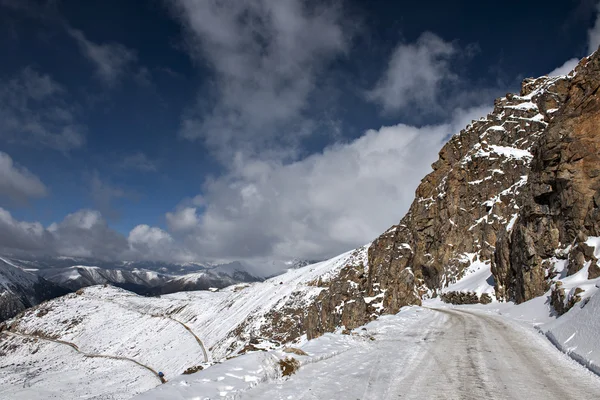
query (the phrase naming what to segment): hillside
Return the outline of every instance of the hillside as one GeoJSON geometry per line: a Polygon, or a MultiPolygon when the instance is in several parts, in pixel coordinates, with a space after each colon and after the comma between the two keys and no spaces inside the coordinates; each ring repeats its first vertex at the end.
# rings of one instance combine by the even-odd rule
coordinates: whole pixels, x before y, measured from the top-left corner
{"type": "MultiPolygon", "coordinates": [[[[520,93],[497,99],[493,112],[471,124],[447,142],[432,170],[416,189],[416,198],[404,218],[368,245],[323,262],[297,268],[263,282],[237,284],[215,292],[183,292],[153,298],[143,297],[107,286],[95,286],[36,307],[4,325],[6,365],[20,365],[26,352],[36,353],[37,340],[49,345],[75,346],[88,358],[94,355],[121,357],[144,364],[149,372],[162,370],[169,379],[194,366],[206,367],[235,356],[260,365],[261,376],[249,374],[250,386],[282,377],[272,364],[283,356],[279,352],[285,345],[310,346],[310,340],[337,331],[334,341],[348,342],[339,335],[363,326],[384,314],[396,314],[405,306],[447,307],[439,299],[460,303],[489,303],[473,307],[536,325],[555,345],[592,369],[597,367],[592,358],[600,346],[594,334],[600,271],[597,261],[600,256],[600,188],[598,126],[600,74],[600,53],[584,59],[570,75],[524,80],[520,93]],[[266,355],[252,351],[273,350],[266,355]]],[[[466,324],[497,339],[503,323],[515,331],[508,343],[515,348],[532,333],[519,334],[519,324],[467,313],[446,312],[446,319],[433,319],[434,325],[448,320],[453,335],[470,334],[466,324]],[[488,321],[496,328],[482,329],[488,321]]],[[[8,392],[31,394],[21,389],[28,378],[21,368],[8,368],[2,382],[8,392]]],[[[152,373],[118,396],[128,397],[158,383],[152,373]]],[[[37,369],[36,380],[44,389],[50,376],[41,366],[43,358],[26,358],[37,369]]],[[[57,369],[82,355],[70,353],[52,356],[57,369]]],[[[55,393],[70,385],[68,377],[52,377],[55,393]]],[[[167,391],[166,398],[180,389],[167,389],[176,385],[187,386],[187,380],[181,378],[155,392],[167,391]]],[[[227,367],[213,366],[194,382],[214,382],[210,370],[221,371],[227,367]]],[[[179,278],[179,288],[202,281],[203,275],[179,278]]],[[[548,342],[535,351],[535,358],[544,365],[548,342]]],[[[117,391],[118,384],[103,376],[108,389],[117,391]]],[[[544,374],[536,374],[539,385],[549,385],[544,374]]],[[[418,332],[424,341],[431,340],[429,332],[418,332]]],[[[215,387],[225,393],[228,385],[217,383],[215,387]]],[[[492,348],[486,337],[479,347],[492,348]]],[[[520,350],[509,356],[522,361],[520,350]]],[[[496,367],[491,360],[484,366],[491,371],[496,367]]],[[[589,393],[587,386],[579,393],[589,393]]]]}
{"type": "Polygon", "coordinates": [[[60,296],[69,292],[65,289],[29,272],[25,271],[7,260],[0,258],[0,322],[17,314],[25,309],[38,304],[45,300],[60,296]]]}

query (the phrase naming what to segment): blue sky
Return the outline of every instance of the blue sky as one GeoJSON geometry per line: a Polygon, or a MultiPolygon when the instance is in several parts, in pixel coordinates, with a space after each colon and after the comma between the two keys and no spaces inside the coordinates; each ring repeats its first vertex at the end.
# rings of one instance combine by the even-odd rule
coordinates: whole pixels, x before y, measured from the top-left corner
{"type": "Polygon", "coordinates": [[[5,252],[177,261],[329,257],[367,242],[400,219],[412,201],[414,190],[447,138],[489,110],[495,98],[518,89],[523,77],[544,75],[567,63],[563,73],[598,46],[600,26],[595,1],[518,1],[495,3],[476,1],[438,2],[340,1],[262,0],[236,2],[180,0],[115,1],[50,1],[0,0],[0,118],[0,238],[5,252]]]}

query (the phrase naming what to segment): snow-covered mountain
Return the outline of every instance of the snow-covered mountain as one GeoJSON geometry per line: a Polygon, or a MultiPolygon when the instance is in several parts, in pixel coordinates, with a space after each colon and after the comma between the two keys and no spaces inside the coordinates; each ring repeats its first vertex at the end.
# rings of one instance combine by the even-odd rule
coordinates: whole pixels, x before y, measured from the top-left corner
{"type": "Polygon", "coordinates": [[[46,300],[66,294],[68,291],[36,275],[23,270],[19,266],[15,265],[8,260],[0,258],[0,321],[7,319],[28,308],[38,304],[46,300]]]}
{"type": "Polygon", "coordinates": [[[95,266],[76,265],[71,267],[61,268],[55,268],[38,270],[37,273],[46,279],[74,291],[84,287],[108,283],[109,284],[127,289],[140,294],[150,293],[152,289],[162,285],[171,279],[171,276],[160,274],[154,271],[140,270],[106,269],[95,266]]]}
{"type": "MultiPolygon", "coordinates": [[[[598,327],[600,276],[600,136],[597,129],[600,124],[600,54],[593,54],[567,76],[526,79],[519,93],[496,100],[494,110],[450,139],[417,190],[416,198],[405,217],[368,245],[323,262],[290,269],[286,273],[260,282],[236,284],[219,290],[182,292],[151,298],[111,287],[94,286],[28,310],[24,315],[2,325],[4,343],[0,349],[8,365],[0,379],[0,394],[32,399],[59,396],[68,388],[73,398],[97,392],[108,398],[128,398],[162,383],[155,373],[163,371],[171,382],[148,394],[147,399],[197,398],[208,388],[218,395],[238,398],[230,377],[250,386],[281,378],[284,371],[277,368],[284,345],[310,346],[310,341],[336,331],[332,353],[313,351],[315,363],[345,351],[345,345],[360,346],[360,341],[338,339],[341,332],[361,336],[362,327],[384,314],[395,314],[408,305],[445,307],[441,300],[458,303],[483,303],[470,306],[535,324],[552,342],[583,364],[596,371],[600,336],[596,334],[598,327]],[[223,362],[193,378],[193,387],[183,378],[173,376],[223,362]],[[52,372],[67,368],[83,370],[74,377],[52,372]],[[90,384],[84,388],[73,384],[73,379],[90,384]],[[228,362],[224,360],[238,356],[245,361],[228,362]],[[266,353],[243,354],[274,349],[266,353]]],[[[173,285],[180,289],[213,285],[205,271],[212,271],[215,276],[235,277],[238,266],[226,265],[175,278],[173,285]]],[[[376,323],[385,340],[392,341],[395,319],[390,325],[376,323]]],[[[471,317],[455,317],[454,328],[471,317]]],[[[437,340],[425,331],[421,342],[437,340]]],[[[383,354],[394,353],[385,346],[375,350],[383,354]]],[[[427,323],[439,324],[445,320],[439,317],[427,323]]],[[[457,338],[466,341],[469,330],[457,338]]]]}
{"type": "Polygon", "coordinates": [[[286,325],[291,337],[297,337],[302,330],[302,315],[291,318],[284,315],[287,309],[305,309],[323,289],[317,286],[317,282],[326,282],[337,274],[347,263],[365,262],[368,246],[324,262],[296,269],[266,281],[234,285],[216,292],[207,291],[183,292],[157,297],[145,297],[111,286],[93,286],[45,303],[29,310],[21,317],[0,326],[3,340],[0,349],[7,364],[17,365],[26,358],[30,369],[9,368],[0,379],[0,398],[9,394],[18,398],[43,399],[59,396],[68,386],[73,399],[88,393],[101,393],[110,398],[127,398],[161,384],[152,371],[161,371],[169,379],[199,366],[205,367],[212,363],[258,347],[273,348],[289,340],[284,336],[274,335],[272,320],[274,314],[280,313],[282,317],[278,323],[286,325]],[[73,385],[74,380],[81,383],[89,381],[86,385],[73,385]],[[93,363],[84,362],[92,356],[93,363]]]}
{"type": "Polygon", "coordinates": [[[142,295],[156,295],[172,293],[182,291],[205,290],[212,288],[218,289],[238,283],[261,281],[263,277],[254,275],[248,271],[248,266],[239,262],[235,262],[223,264],[206,265],[194,263],[179,264],[159,262],[111,262],[89,259],[61,257],[23,260],[15,258],[3,257],[14,265],[30,272],[71,291],[75,291],[81,288],[95,285],[108,284],[126,289],[142,295]]]}

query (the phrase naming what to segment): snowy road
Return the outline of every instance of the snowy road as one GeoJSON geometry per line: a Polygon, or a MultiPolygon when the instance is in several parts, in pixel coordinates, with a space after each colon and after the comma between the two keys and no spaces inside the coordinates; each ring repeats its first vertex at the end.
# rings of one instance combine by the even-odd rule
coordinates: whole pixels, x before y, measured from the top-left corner
{"type": "Polygon", "coordinates": [[[480,399],[596,399],[600,392],[600,379],[558,351],[542,336],[502,317],[458,309],[419,309],[420,317],[410,324],[393,317],[377,321],[369,330],[376,340],[368,341],[332,358],[305,365],[290,380],[262,384],[240,394],[243,399],[480,399]]]}

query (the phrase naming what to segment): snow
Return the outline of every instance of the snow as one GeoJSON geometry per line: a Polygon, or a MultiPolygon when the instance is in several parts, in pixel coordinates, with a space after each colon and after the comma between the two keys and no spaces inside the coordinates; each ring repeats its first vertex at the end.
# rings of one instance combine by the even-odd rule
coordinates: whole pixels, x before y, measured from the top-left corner
{"type": "Polygon", "coordinates": [[[0,257],[0,288],[5,289],[2,291],[12,292],[15,285],[23,287],[29,287],[38,282],[38,277],[31,273],[25,271],[20,267],[6,259],[0,257]]]}
{"type": "Polygon", "coordinates": [[[397,315],[386,315],[345,335],[340,332],[326,334],[299,346],[306,355],[290,355],[300,363],[297,372],[289,377],[283,377],[278,366],[279,361],[290,356],[280,351],[253,353],[234,358],[192,375],[178,377],[163,385],[135,397],[140,400],[259,399],[380,399],[485,398],[496,399],[519,398],[571,398],[564,393],[573,394],[572,398],[588,398],[600,388],[600,382],[586,371],[562,355],[532,329],[522,326],[519,322],[495,315],[491,308],[470,306],[450,307],[432,301],[427,304],[436,308],[405,307],[397,315]]]}
{"type": "Polygon", "coordinates": [[[583,300],[577,304],[565,315],[549,323],[542,328],[545,331],[548,338],[563,351],[567,353],[576,360],[586,366],[600,376],[600,296],[595,295],[583,300]]]}
{"type": "MultiPolygon", "coordinates": [[[[425,315],[434,312],[416,307],[406,307],[397,315],[381,317],[362,328],[355,329],[349,336],[339,333],[328,333],[316,339],[304,343],[299,348],[308,355],[304,356],[275,351],[250,353],[224,362],[190,376],[181,376],[155,389],[137,396],[136,399],[157,400],[176,399],[180,400],[211,399],[237,399],[251,393],[262,398],[274,398],[262,392],[274,389],[278,392],[278,398],[297,398],[299,394],[296,387],[279,390],[279,386],[289,380],[282,377],[278,362],[290,356],[300,361],[300,371],[309,370],[319,371],[323,379],[330,380],[330,384],[335,386],[337,378],[344,379],[339,375],[334,381],[330,378],[336,372],[326,367],[331,362],[347,368],[342,358],[348,357],[355,364],[371,362],[365,353],[369,352],[369,344],[399,341],[402,336],[421,321],[425,315]]],[[[396,351],[410,352],[410,338],[402,348],[396,347],[396,351]]],[[[307,392],[311,384],[312,377],[307,381],[298,382],[307,392]]],[[[358,368],[351,374],[353,379],[360,379],[358,368]]],[[[319,397],[318,391],[312,394],[319,397]]],[[[295,380],[295,375],[289,381],[295,380]]]]}
{"type": "MultiPolygon", "coordinates": [[[[96,286],[85,288],[81,295],[73,294],[47,302],[40,308],[48,311],[41,316],[36,309],[29,310],[19,321],[17,332],[25,334],[48,337],[75,344],[83,353],[123,357],[134,360],[165,374],[168,380],[180,375],[188,368],[199,365],[207,366],[237,352],[245,345],[250,337],[260,337],[262,328],[267,324],[267,313],[287,307],[305,308],[323,289],[315,284],[318,280],[325,282],[337,275],[343,266],[363,264],[366,268],[368,245],[329,260],[297,269],[263,282],[229,287],[215,292],[206,291],[184,292],[158,297],[144,297],[110,286],[96,286]],[[193,334],[201,340],[208,353],[208,364],[199,344],[193,334]],[[192,333],[181,324],[186,324],[192,333]]],[[[36,339],[49,351],[32,358],[23,354],[34,350],[28,347],[19,352],[10,352],[0,359],[0,399],[5,392],[20,398],[35,399],[64,398],[56,394],[67,391],[74,381],[94,380],[88,391],[82,389],[73,392],[73,398],[84,397],[86,393],[103,393],[108,398],[125,398],[160,384],[155,375],[131,362],[97,358],[92,362],[67,345],[36,339]],[[39,395],[27,388],[29,376],[35,376],[35,388],[44,387],[51,391],[39,390],[39,395]],[[30,375],[15,367],[25,359],[29,368],[37,373],[30,375]],[[69,365],[82,371],[74,377],[68,375],[69,365]],[[99,369],[98,377],[93,375],[94,368],[99,369]],[[68,374],[52,373],[55,369],[68,374]]],[[[207,370],[218,369],[220,364],[215,364],[207,370]]],[[[227,387],[220,385],[222,392],[227,387]]]]}
{"type": "Polygon", "coordinates": [[[485,293],[490,295],[495,300],[494,283],[494,279],[492,274],[490,261],[481,261],[476,253],[466,253],[462,256],[464,261],[470,265],[464,270],[463,277],[456,282],[448,285],[446,288],[442,289],[442,292],[474,292],[480,295],[485,293]]]}
{"type": "Polygon", "coordinates": [[[466,155],[461,162],[462,165],[466,165],[467,163],[471,162],[473,158],[489,158],[494,155],[504,157],[504,161],[513,160],[522,160],[529,162],[532,160],[533,156],[528,150],[525,150],[514,147],[494,145],[489,145],[484,142],[478,143],[474,146],[475,153],[466,155]]]}

